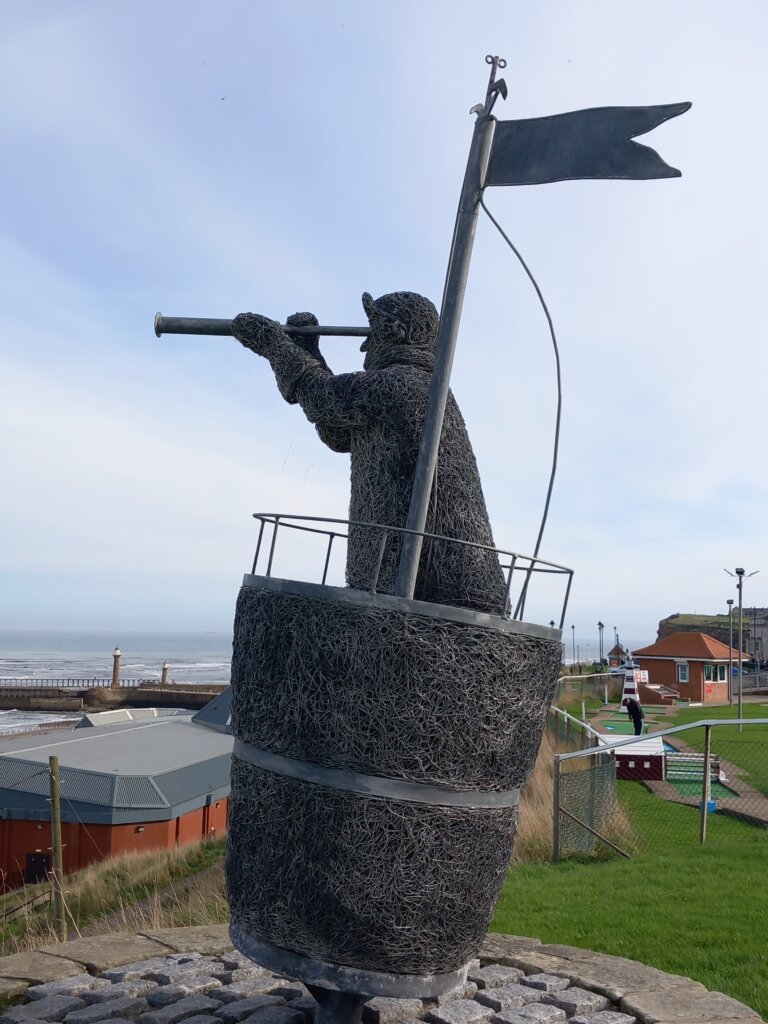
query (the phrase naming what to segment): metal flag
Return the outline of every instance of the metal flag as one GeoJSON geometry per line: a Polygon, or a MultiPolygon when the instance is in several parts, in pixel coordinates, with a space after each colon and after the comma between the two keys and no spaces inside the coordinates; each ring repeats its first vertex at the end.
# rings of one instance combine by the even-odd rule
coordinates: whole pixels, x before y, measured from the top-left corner
{"type": "Polygon", "coordinates": [[[687,111],[691,106],[689,102],[646,107],[609,107],[585,109],[541,118],[497,122],[485,184],[493,186],[537,184],[576,179],[649,179],[681,176],[681,172],[665,163],[655,150],[633,141],[635,136],[647,133],[662,123],[687,111]]]}

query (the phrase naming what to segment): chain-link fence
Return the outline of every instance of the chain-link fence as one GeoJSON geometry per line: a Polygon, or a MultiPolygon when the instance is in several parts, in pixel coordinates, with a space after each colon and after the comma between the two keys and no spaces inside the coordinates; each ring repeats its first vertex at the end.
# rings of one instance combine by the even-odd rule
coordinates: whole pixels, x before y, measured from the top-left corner
{"type": "MultiPolygon", "coordinates": [[[[709,720],[680,726],[634,739],[615,739],[588,731],[578,740],[573,718],[569,724],[574,746],[590,743],[589,748],[556,754],[553,778],[553,859],[631,855],[639,851],[708,843],[732,843],[768,840],[768,718],[751,718],[742,720],[709,720]]],[[[560,711],[553,727],[564,731],[566,724],[560,711]]]]}
{"type": "Polygon", "coordinates": [[[581,675],[565,675],[559,678],[553,703],[555,706],[577,713],[583,708],[592,708],[605,705],[620,698],[622,691],[624,675],[609,675],[607,672],[581,675]]]}

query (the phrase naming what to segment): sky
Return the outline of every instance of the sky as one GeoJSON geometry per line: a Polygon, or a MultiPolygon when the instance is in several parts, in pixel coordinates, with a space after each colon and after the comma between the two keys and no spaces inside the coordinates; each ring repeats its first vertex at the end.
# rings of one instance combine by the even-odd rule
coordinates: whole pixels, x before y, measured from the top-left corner
{"type": "MultiPolygon", "coordinates": [[[[153,315],[229,317],[248,309],[281,321],[294,310],[313,310],[324,323],[362,325],[361,292],[418,291],[439,303],[473,122],[470,108],[485,97],[488,52],[505,57],[509,98],[493,111],[499,119],[535,117],[588,107],[693,101],[693,109],[644,137],[683,177],[656,181],[587,181],[488,189],[485,201],[530,264],[551,311],[560,344],[564,399],[559,469],[541,555],[575,570],[564,637],[597,638],[597,620],[639,642],[653,641],[659,619],[675,612],[723,613],[736,588],[723,569],[763,570],[744,585],[744,604],[768,605],[768,550],[763,437],[766,138],[760,129],[768,76],[764,56],[768,12],[762,0],[645,0],[552,0],[546,3],[438,0],[295,0],[281,4],[242,0],[5,0],[0,37],[0,195],[0,488],[0,621],[6,628],[229,629],[242,573],[249,570],[257,535],[256,510],[344,518],[348,501],[348,458],[325,449],[299,409],[282,402],[268,364],[230,338],[154,337],[153,315]]],[[[523,553],[533,551],[547,486],[555,418],[555,367],[547,324],[531,284],[489,221],[481,213],[451,382],[475,448],[497,545],[523,553]]],[[[357,343],[337,338],[322,345],[337,372],[362,368],[357,343]]],[[[531,596],[529,619],[558,619],[562,592],[531,596]]],[[[282,550],[284,574],[315,573],[311,557],[282,550]]]]}

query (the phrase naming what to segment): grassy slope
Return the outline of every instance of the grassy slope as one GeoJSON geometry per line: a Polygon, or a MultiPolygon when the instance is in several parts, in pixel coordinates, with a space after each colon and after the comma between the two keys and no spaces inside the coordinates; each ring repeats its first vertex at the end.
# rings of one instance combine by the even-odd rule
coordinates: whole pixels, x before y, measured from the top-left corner
{"type": "Polygon", "coordinates": [[[643,849],[630,860],[619,858],[604,862],[514,865],[506,881],[491,929],[496,931],[533,935],[547,942],[566,943],[635,959],[669,972],[687,975],[716,990],[723,991],[768,1016],[768,972],[766,968],[764,895],[768,852],[768,832],[725,817],[713,816],[709,823],[709,840],[703,848],[698,843],[698,811],[659,800],[638,783],[621,783],[620,795],[636,831],[644,837],[643,849]]]}
{"type": "MultiPolygon", "coordinates": [[[[673,618],[672,617],[661,621],[672,629],[682,631],[692,631],[708,633],[712,630],[729,630],[729,618],[728,614],[716,615],[681,614],[673,618]]],[[[734,610],[731,627],[734,631],[734,646],[737,642],[738,613],[734,610]]],[[[750,621],[748,615],[744,614],[743,619],[744,629],[750,629],[750,621]]]]}
{"type": "MultiPolygon", "coordinates": [[[[101,930],[108,932],[130,927],[154,927],[203,923],[224,919],[219,904],[223,904],[226,915],[226,902],[201,894],[193,886],[179,899],[171,889],[166,897],[157,896],[181,881],[220,864],[226,848],[225,840],[215,840],[168,850],[151,851],[143,854],[130,854],[94,864],[66,878],[64,887],[70,937],[76,937],[80,930],[100,920],[104,928],[90,927],[91,934],[101,930]]],[[[50,906],[45,906],[0,927],[0,956],[56,941],[50,906]]],[[[49,888],[44,885],[35,885],[0,896],[0,915],[49,888]]]]}

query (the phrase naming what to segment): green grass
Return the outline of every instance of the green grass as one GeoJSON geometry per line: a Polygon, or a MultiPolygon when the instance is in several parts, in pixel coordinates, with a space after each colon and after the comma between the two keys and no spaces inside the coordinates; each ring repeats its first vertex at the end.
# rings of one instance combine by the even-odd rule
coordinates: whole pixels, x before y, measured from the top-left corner
{"type": "MultiPolygon", "coordinates": [[[[634,735],[634,724],[627,721],[612,721],[610,725],[604,726],[602,731],[604,730],[606,734],[619,735],[634,735]]],[[[648,724],[644,722],[643,727],[643,735],[647,734],[648,728],[648,724]]]]}
{"type": "Polygon", "coordinates": [[[768,861],[768,831],[716,814],[709,816],[707,845],[698,844],[699,810],[661,800],[638,783],[619,783],[620,800],[629,809],[632,826],[642,838],[640,851],[630,860],[618,857],[604,862],[514,865],[507,877],[492,925],[494,931],[536,936],[546,942],[566,943],[641,961],[665,971],[688,976],[748,1004],[764,1016],[768,1015],[768,973],[765,969],[765,921],[763,892],[768,861]]]}
{"type": "MultiPolygon", "coordinates": [[[[664,620],[669,626],[681,631],[695,630],[705,632],[714,628],[729,630],[729,616],[725,614],[708,615],[686,614],[681,614],[664,620]]],[[[732,625],[735,634],[738,630],[738,615],[735,611],[732,617],[732,625]]],[[[747,616],[743,616],[743,627],[748,630],[750,624],[747,616]]],[[[734,643],[737,637],[734,636],[734,643]]]]}
{"type": "MultiPolygon", "coordinates": [[[[768,725],[746,725],[740,733],[737,726],[718,726],[712,729],[712,753],[745,770],[742,780],[768,797],[768,725]]],[[[669,717],[669,727],[686,724],[706,719],[725,720],[738,717],[737,705],[727,706],[686,708],[669,717]]],[[[705,730],[701,728],[677,734],[677,738],[696,750],[704,751],[705,730]]],[[[768,718],[768,707],[747,702],[743,707],[742,717],[746,719],[753,718],[768,718]]]]}

